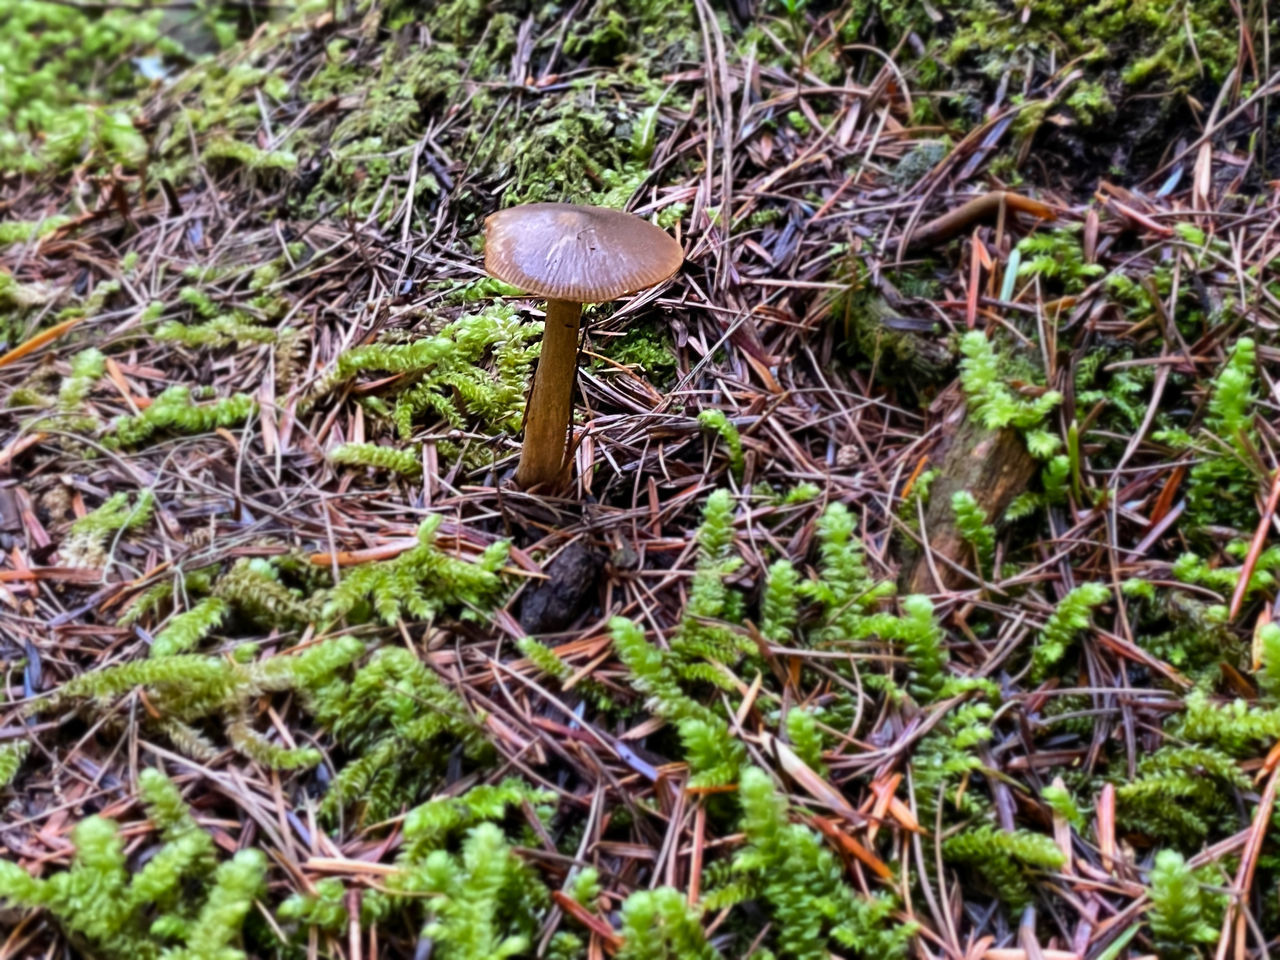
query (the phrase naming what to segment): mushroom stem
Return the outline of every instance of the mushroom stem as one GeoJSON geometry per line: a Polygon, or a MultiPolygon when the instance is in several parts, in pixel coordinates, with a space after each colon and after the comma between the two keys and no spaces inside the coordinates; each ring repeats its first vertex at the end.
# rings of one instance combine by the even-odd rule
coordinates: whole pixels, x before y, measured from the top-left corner
{"type": "Polygon", "coordinates": [[[561,478],[567,447],[573,391],[576,376],[578,332],[581,314],[581,303],[552,299],[547,301],[545,327],[540,357],[535,373],[532,391],[526,408],[522,451],[515,477],[518,484],[525,489],[539,485],[555,486],[561,478]]]}

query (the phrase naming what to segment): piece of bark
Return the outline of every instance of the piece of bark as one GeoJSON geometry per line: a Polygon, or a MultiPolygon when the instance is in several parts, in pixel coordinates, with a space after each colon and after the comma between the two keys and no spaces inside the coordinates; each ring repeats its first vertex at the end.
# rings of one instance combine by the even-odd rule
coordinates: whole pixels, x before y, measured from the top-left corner
{"type": "Polygon", "coordinates": [[[999,524],[1005,511],[1016,496],[1025,490],[1036,470],[1036,463],[1027,451],[1024,440],[1016,429],[989,430],[968,415],[962,402],[948,414],[943,426],[942,439],[932,453],[931,465],[940,471],[930,487],[923,532],[927,536],[941,583],[936,583],[924,550],[914,550],[904,564],[900,581],[904,592],[929,594],[972,586],[974,582],[942,561],[944,557],[968,569],[972,569],[972,551],[957,529],[951,501],[954,492],[969,491],[984,511],[989,523],[999,524]]]}

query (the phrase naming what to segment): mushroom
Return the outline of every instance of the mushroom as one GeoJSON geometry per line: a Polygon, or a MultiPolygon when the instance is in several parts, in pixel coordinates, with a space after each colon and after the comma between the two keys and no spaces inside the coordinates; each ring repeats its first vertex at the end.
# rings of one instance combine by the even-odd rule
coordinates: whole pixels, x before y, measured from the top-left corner
{"type": "Polygon", "coordinates": [[[634,215],[602,207],[557,203],[536,203],[505,209],[488,217],[485,226],[485,267],[489,275],[547,300],[542,349],[525,415],[523,445],[515,481],[523,488],[558,485],[564,471],[577,358],[577,341],[582,304],[608,301],[660,284],[675,274],[683,261],[682,247],[662,229],[634,215]]]}

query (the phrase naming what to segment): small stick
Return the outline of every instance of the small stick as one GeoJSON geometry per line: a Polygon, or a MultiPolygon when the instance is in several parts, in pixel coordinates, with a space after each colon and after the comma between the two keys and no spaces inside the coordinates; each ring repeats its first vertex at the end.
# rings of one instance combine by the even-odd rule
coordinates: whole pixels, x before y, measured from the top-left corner
{"type": "Polygon", "coordinates": [[[1053,208],[1039,201],[1008,191],[994,191],[972,199],[960,206],[930,221],[916,231],[908,238],[906,246],[910,249],[939,244],[961,233],[974,223],[996,214],[1006,206],[1014,210],[1032,215],[1045,220],[1055,219],[1056,215],[1053,208]]]}
{"type": "Polygon", "coordinates": [[[1277,470],[1270,493],[1243,565],[1229,608],[1229,620],[1234,620],[1240,610],[1248,584],[1265,543],[1268,529],[1275,514],[1280,497],[1280,470],[1277,470]]]}
{"type": "Polygon", "coordinates": [[[1215,953],[1215,960],[1225,960],[1232,940],[1232,928],[1234,920],[1239,945],[1243,948],[1244,914],[1253,884],[1255,871],[1277,796],[1277,779],[1280,775],[1280,765],[1271,771],[1247,834],[1247,839],[1235,880],[1232,903],[1224,918],[1215,953]]]}

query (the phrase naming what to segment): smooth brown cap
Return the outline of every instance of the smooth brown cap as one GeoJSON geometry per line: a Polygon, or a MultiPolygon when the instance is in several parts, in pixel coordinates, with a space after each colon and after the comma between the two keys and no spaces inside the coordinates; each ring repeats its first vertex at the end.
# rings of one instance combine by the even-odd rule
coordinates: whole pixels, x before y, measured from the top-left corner
{"type": "Polygon", "coordinates": [[[681,246],[662,229],[634,215],[602,207],[557,203],[535,203],[501,210],[487,218],[485,228],[485,268],[490,275],[539,297],[583,303],[603,302],[659,284],[674,275],[684,260],[681,246]]]}

